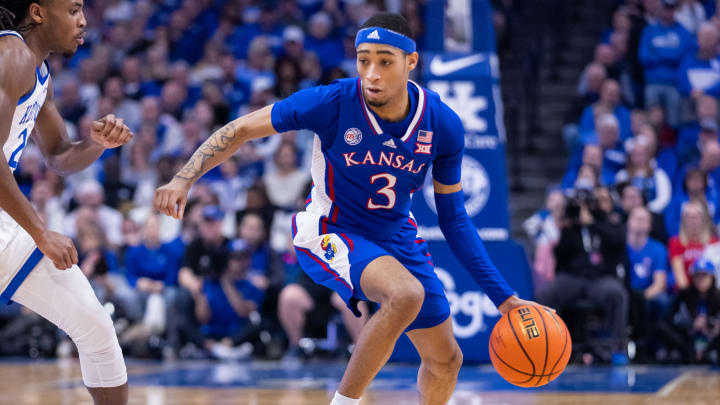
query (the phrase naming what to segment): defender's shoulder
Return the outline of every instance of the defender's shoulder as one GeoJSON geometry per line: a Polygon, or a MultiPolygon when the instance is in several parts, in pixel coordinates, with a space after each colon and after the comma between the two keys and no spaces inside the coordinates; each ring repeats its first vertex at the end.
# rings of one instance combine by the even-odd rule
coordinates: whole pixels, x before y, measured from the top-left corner
{"type": "Polygon", "coordinates": [[[14,35],[5,35],[0,37],[0,86],[7,92],[14,94],[20,92],[19,95],[23,94],[34,85],[36,68],[34,55],[30,49],[21,38],[14,35]]]}

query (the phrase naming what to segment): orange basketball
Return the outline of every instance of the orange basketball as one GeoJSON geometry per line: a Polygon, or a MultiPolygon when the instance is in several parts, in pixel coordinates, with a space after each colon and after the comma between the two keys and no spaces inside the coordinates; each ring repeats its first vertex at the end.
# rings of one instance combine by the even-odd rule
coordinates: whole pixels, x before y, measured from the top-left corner
{"type": "Polygon", "coordinates": [[[556,314],[540,306],[522,306],[514,309],[506,314],[498,321],[493,330],[490,338],[489,347],[490,358],[495,369],[505,380],[515,385],[523,387],[535,387],[545,385],[559,376],[565,368],[569,360],[572,349],[572,341],[568,330],[561,318],[556,314]]]}

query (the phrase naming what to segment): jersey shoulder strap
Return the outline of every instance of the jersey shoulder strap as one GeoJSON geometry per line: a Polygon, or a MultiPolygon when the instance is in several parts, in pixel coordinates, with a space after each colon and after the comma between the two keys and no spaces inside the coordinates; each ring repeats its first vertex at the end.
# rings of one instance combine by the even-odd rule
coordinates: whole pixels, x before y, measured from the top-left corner
{"type": "Polygon", "coordinates": [[[16,31],[10,30],[0,30],[0,37],[9,36],[15,36],[19,38],[24,42],[24,38],[16,31]]]}

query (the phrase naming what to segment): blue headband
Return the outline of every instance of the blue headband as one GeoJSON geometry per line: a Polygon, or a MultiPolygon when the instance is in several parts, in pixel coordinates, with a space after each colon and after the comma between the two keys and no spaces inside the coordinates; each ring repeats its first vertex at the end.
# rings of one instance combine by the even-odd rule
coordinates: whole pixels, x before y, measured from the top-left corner
{"type": "Polygon", "coordinates": [[[402,50],[407,53],[412,53],[416,51],[416,44],[414,40],[402,34],[386,29],[378,27],[368,27],[357,32],[356,36],[355,45],[356,49],[361,43],[376,43],[389,45],[402,50]]]}

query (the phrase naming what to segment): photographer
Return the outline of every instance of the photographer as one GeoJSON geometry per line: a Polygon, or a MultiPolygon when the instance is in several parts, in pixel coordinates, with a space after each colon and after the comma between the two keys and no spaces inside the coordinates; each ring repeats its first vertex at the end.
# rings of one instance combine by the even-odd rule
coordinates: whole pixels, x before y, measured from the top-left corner
{"type": "Polygon", "coordinates": [[[629,298],[622,281],[617,272],[618,268],[624,259],[625,241],[625,233],[623,227],[616,222],[610,220],[606,210],[601,209],[596,196],[597,190],[586,188],[576,189],[568,196],[564,222],[562,227],[560,239],[555,249],[555,255],[557,260],[556,279],[538,294],[539,302],[558,309],[561,313],[570,308],[580,299],[587,299],[596,306],[603,309],[609,324],[610,334],[609,348],[613,352],[612,359],[614,364],[623,364],[627,362],[627,358],[621,349],[624,347],[629,298]]]}

